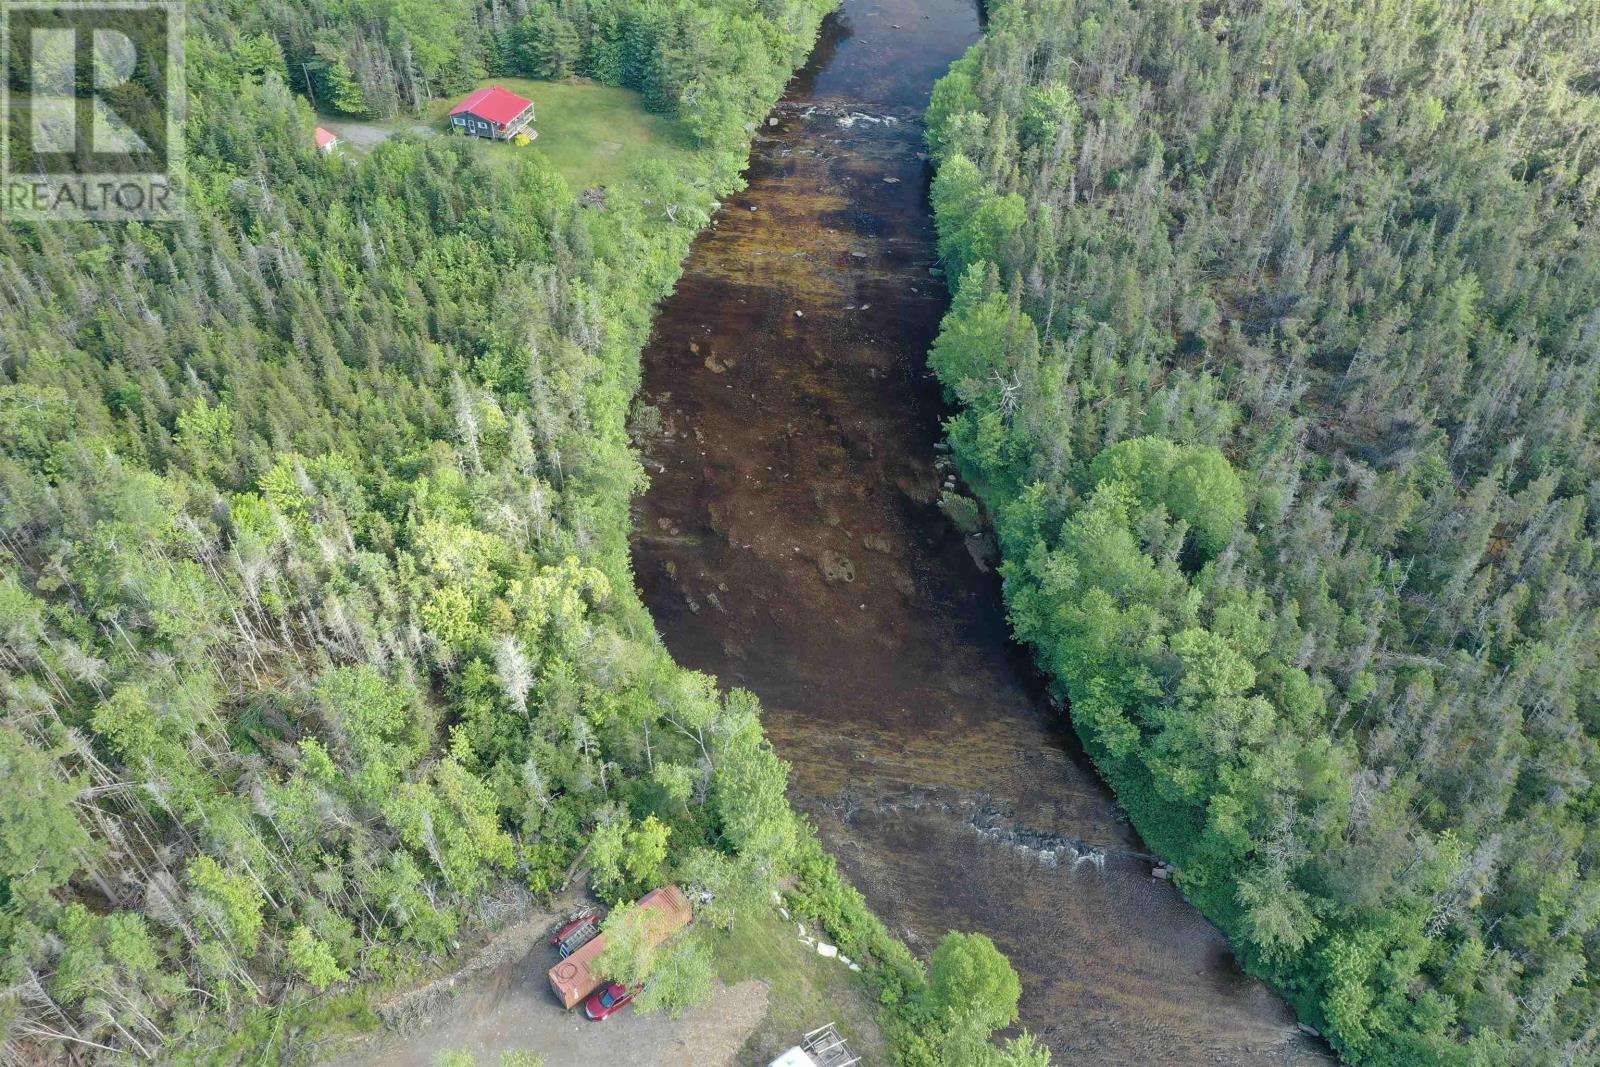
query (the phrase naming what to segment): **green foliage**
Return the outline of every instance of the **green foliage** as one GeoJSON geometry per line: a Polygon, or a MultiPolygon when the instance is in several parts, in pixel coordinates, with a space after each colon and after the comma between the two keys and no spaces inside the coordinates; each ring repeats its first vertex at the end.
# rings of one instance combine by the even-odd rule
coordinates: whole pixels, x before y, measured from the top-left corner
{"type": "Polygon", "coordinates": [[[946,491],[940,494],[939,507],[962,535],[969,535],[979,532],[982,527],[982,516],[977,502],[970,497],[961,494],[946,491]]]}
{"type": "Polygon", "coordinates": [[[914,1029],[916,1021],[909,1011],[920,997],[924,984],[924,969],[902,942],[892,936],[879,918],[871,912],[859,891],[842,877],[832,856],[824,851],[813,832],[802,836],[795,861],[799,882],[791,898],[794,913],[803,920],[825,927],[842,952],[863,965],[867,979],[882,1003],[896,1011],[892,1018],[902,1026],[914,1029]]]}
{"type": "Polygon", "coordinates": [[[502,54],[511,71],[532,77],[554,79],[576,74],[639,91],[650,109],[678,116],[702,146],[726,155],[731,164],[744,154],[746,124],[760,117],[809,50],[817,21],[831,5],[813,0],[786,4],[783,17],[772,17],[761,8],[722,0],[670,0],[649,4],[599,0],[538,5],[506,33],[502,54]]]}
{"type": "Polygon", "coordinates": [[[57,777],[57,766],[51,753],[39,751],[12,728],[0,728],[0,780],[5,783],[6,803],[0,805],[0,903],[8,912],[25,915],[48,907],[53,891],[74,875],[91,856],[92,840],[73,815],[72,804],[76,791],[70,782],[57,777]]]}
{"type": "Polygon", "coordinates": [[[983,1025],[977,1019],[968,1019],[959,1023],[943,1036],[937,1049],[929,1053],[940,1067],[1048,1067],[1052,1061],[1048,1047],[1041,1045],[1031,1033],[1026,1032],[998,1047],[993,1044],[983,1025]]]}
{"type": "Polygon", "coordinates": [[[744,690],[731,693],[720,727],[720,741],[716,754],[713,801],[724,835],[731,848],[770,876],[787,865],[797,842],[797,825],[786,799],[788,766],[776,755],[762,733],[754,698],[744,690]]]}
{"type": "Polygon", "coordinates": [[[340,967],[329,945],[315,935],[308,926],[297,926],[285,946],[289,958],[299,976],[317,990],[323,990],[334,984],[345,981],[349,978],[348,973],[340,967]]]}
{"type": "Polygon", "coordinates": [[[676,881],[702,900],[696,907],[696,923],[726,932],[731,930],[740,916],[759,914],[770,907],[776,881],[772,873],[761,868],[761,857],[752,855],[732,856],[720,850],[700,847],[679,861],[676,881]],[[699,896],[709,894],[709,901],[699,896]]]}
{"type": "Polygon", "coordinates": [[[1050,1067],[1052,1060],[1050,1051],[1033,1035],[1026,1031],[1015,1038],[1009,1039],[1000,1050],[986,1050],[978,1061],[979,1067],[1050,1067]]]}
{"type": "Polygon", "coordinates": [[[635,898],[658,886],[661,882],[671,829],[652,814],[637,824],[626,818],[603,823],[595,830],[588,843],[588,859],[592,869],[592,886],[604,898],[615,902],[635,898]]]}
{"type": "MultiPolygon", "coordinates": [[[[139,989],[145,979],[156,975],[159,965],[156,946],[142,917],[125,913],[106,916],[93,915],[80,905],[72,903],[61,914],[57,929],[64,943],[52,984],[53,993],[68,1004],[79,1005],[88,999],[122,989],[139,989]]],[[[161,989],[156,983],[150,983],[152,992],[161,989]]]]}
{"type": "Polygon", "coordinates": [[[70,429],[74,415],[65,391],[58,387],[14,383],[0,386],[0,445],[8,455],[38,459],[48,455],[54,446],[70,429]]]}
{"type": "Polygon", "coordinates": [[[701,937],[690,932],[676,939],[660,954],[648,979],[635,1001],[636,1009],[642,1013],[666,1012],[671,1018],[680,1018],[686,1010],[710,1000],[715,976],[710,951],[701,937]]]}
{"type": "Polygon", "coordinates": [[[1091,482],[1121,481],[1134,488],[1141,504],[1147,508],[1163,506],[1172,517],[1182,520],[1194,534],[1197,547],[1206,559],[1221,552],[1245,516],[1246,504],[1243,486],[1237,473],[1217,449],[1208,445],[1182,446],[1155,436],[1125,439],[1100,452],[1088,465],[1091,482]]]}
{"type": "MultiPolygon", "coordinates": [[[[1011,621],[1070,702],[1074,726],[1150,845],[1176,864],[1181,888],[1229,934],[1246,965],[1277,983],[1350,1061],[1385,1065],[1592,1062],[1598,989],[1600,718],[1591,713],[1600,663],[1596,437],[1597,157],[1579,148],[1600,124],[1591,13],[1494,1],[1465,16],[1450,5],[1129,5],[1111,0],[1008,0],[990,7],[989,33],[935,90],[928,114],[940,256],[960,286],[929,361],[959,408],[946,427],[957,461],[1000,533],[1011,621]]],[[[945,1053],[984,1063],[978,1040],[956,1030],[945,1053]]]]}
{"type": "Polygon", "coordinates": [[[1018,138],[1022,144],[1042,147],[1048,144],[1053,150],[1055,141],[1073,138],[1078,118],[1077,101],[1071,86],[1060,82],[1030,86],[1018,138]]]}
{"type": "Polygon", "coordinates": [[[662,953],[661,946],[667,918],[658,908],[642,908],[632,901],[614,907],[602,923],[605,943],[593,966],[596,972],[633,989],[641,988],[655,971],[662,953]]]}
{"type": "Polygon", "coordinates": [[[1021,993],[1020,980],[1008,961],[987,936],[977,933],[965,934],[952,931],[943,937],[932,955],[923,1003],[925,1010],[936,1019],[948,1020],[953,1029],[971,1024],[986,1038],[994,1031],[1008,1026],[1017,1020],[1021,993]]]}
{"type": "MultiPolygon", "coordinates": [[[[930,142],[941,156],[945,146],[942,136],[956,117],[977,111],[980,106],[972,81],[977,56],[970,55],[955,62],[945,76],[935,84],[925,118],[930,142]]],[[[972,168],[962,177],[959,170],[951,175],[944,187],[947,191],[955,182],[964,185],[976,174],[976,168],[972,168]]],[[[934,187],[936,196],[940,187],[936,182],[934,187]]]]}
{"type": "Polygon", "coordinates": [[[1170,473],[1165,503],[1171,514],[1187,523],[1195,536],[1199,550],[1209,559],[1224,549],[1244,518],[1247,505],[1240,477],[1219,450],[1209,446],[1196,446],[1181,450],[1170,473]]]}
{"type": "Polygon", "coordinates": [[[255,954],[264,920],[260,893],[248,877],[238,874],[229,874],[211,856],[201,855],[192,862],[188,871],[189,883],[205,902],[201,910],[215,931],[228,940],[243,959],[255,954]]]}

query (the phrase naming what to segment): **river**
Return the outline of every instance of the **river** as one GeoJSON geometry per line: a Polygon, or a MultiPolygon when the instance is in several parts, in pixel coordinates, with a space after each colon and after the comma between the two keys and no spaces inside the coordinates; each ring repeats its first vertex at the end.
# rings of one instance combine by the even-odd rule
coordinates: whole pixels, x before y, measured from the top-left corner
{"type": "Polygon", "coordinates": [[[652,485],[637,505],[635,566],[642,593],[678,662],[760,695],[773,744],[793,766],[791,796],[880,916],[922,954],[949,928],[984,931],[1009,955],[1024,980],[1023,1023],[1046,1040],[1060,1063],[1281,1064],[1327,1062],[1325,1050],[1298,1034],[1287,1006],[1238,968],[1222,935],[1153,874],[1145,848],[1008,637],[998,585],[939,511],[941,397],[924,364],[948,298],[937,272],[920,117],[935,79],[980,35],[980,14],[972,0],[846,0],[755,143],[747,191],[730,199],[695,245],[676,293],[663,304],[645,360],[644,400],[660,410],[663,429],[645,449],[652,485]]]}

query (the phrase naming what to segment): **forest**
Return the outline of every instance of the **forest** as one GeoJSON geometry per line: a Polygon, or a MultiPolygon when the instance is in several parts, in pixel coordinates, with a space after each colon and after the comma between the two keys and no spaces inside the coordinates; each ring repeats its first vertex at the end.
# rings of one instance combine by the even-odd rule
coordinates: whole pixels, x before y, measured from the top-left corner
{"type": "Polygon", "coordinates": [[[988,35],[938,84],[927,119],[941,257],[957,294],[929,360],[955,406],[946,430],[963,472],[998,530],[1011,623],[1050,676],[1088,750],[1152,848],[1175,864],[1181,889],[1227,933],[1248,969],[1272,981],[1351,1064],[1549,1067],[1600,1063],[1600,127],[1600,6],[1513,0],[1303,3],[1004,0],[991,6],[988,35]]]}
{"type": "MultiPolygon", "coordinates": [[[[670,876],[716,897],[710,922],[768,896],[777,874],[805,866],[808,919],[834,921],[897,990],[921,989],[922,967],[872,919],[786,805],[786,768],[764,740],[754,699],[671,664],[635,595],[626,551],[630,498],[643,482],[625,427],[653,303],[671,287],[690,240],[739,179],[748,135],[811,45],[824,5],[707,0],[584,8],[586,42],[604,54],[532,59],[524,41],[545,13],[423,3],[266,4],[213,0],[190,10],[187,217],[175,225],[10,225],[0,228],[0,947],[0,1062],[37,1062],[39,1057],[221,1063],[305,1054],[295,1035],[323,1024],[371,1022],[366,989],[404,981],[584,867],[601,897],[620,901],[670,876]],[[655,109],[692,116],[699,150],[678,167],[646,166],[591,211],[534,155],[491,167],[474,144],[398,137],[362,158],[315,153],[307,88],[349,112],[384,113],[495,70],[546,72],[569,59],[586,73],[645,91],[655,109]]],[[[704,985],[703,946],[687,942],[656,999],[704,985]]]]}
{"type": "Polygon", "coordinates": [[[467,90],[488,73],[555,79],[578,75],[638,90],[650,109],[679,116],[703,145],[721,147],[732,161],[744,159],[745,125],[766,112],[815,37],[818,19],[834,5],[813,0],[742,2],[607,0],[490,0],[340,0],[314,4],[301,0],[270,0],[264,5],[235,4],[234,16],[262,24],[283,49],[289,83],[334,111],[379,119],[420,110],[429,99],[467,90]]]}

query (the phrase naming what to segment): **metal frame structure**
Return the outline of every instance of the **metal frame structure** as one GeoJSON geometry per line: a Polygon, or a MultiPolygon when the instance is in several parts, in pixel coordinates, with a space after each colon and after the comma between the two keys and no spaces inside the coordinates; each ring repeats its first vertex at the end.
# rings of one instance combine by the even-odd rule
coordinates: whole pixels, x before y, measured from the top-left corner
{"type": "Polygon", "coordinates": [[[853,1054],[844,1037],[840,1035],[833,1021],[804,1035],[799,1047],[815,1060],[819,1067],[850,1067],[860,1062],[860,1057],[853,1054]]]}

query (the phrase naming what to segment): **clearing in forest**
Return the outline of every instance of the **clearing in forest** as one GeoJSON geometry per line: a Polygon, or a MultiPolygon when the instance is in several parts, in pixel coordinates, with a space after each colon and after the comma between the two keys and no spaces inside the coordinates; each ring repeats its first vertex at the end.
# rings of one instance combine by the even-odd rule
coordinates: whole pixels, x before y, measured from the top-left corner
{"type": "MultiPolygon", "coordinates": [[[[544,81],[516,78],[490,78],[474,88],[497,85],[534,101],[538,141],[525,147],[510,143],[483,142],[482,149],[490,158],[528,152],[541,153],[576,193],[595,186],[613,185],[625,179],[639,160],[658,159],[673,165],[693,152],[688,134],[677,120],[645,110],[640,93],[583,79],[544,81]]],[[[363,152],[399,133],[449,133],[448,112],[469,93],[459,93],[433,101],[423,116],[407,114],[381,121],[350,120],[320,113],[317,121],[363,152]]]]}

